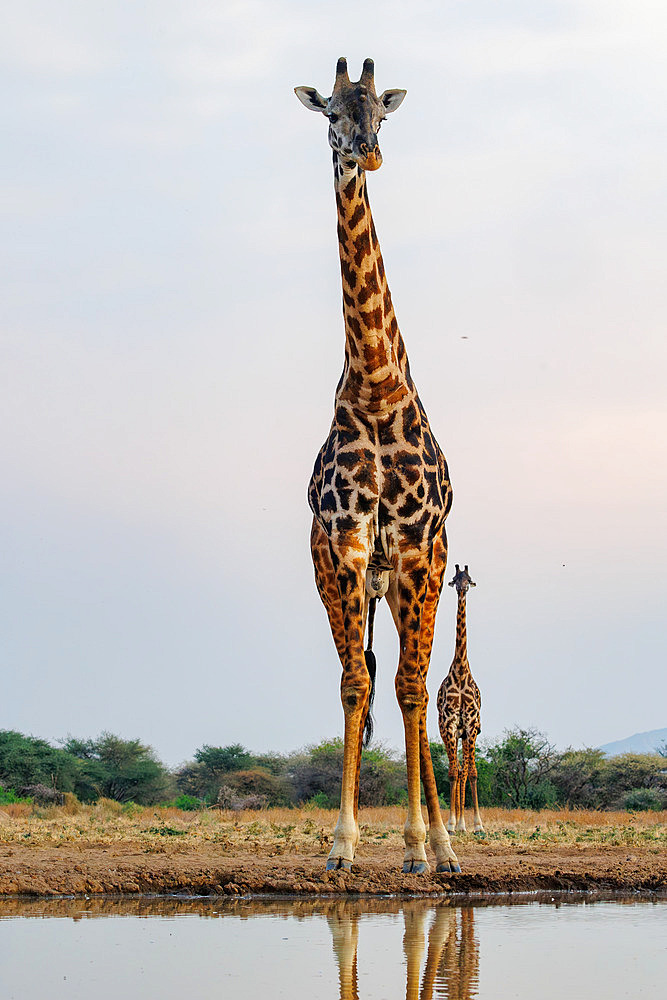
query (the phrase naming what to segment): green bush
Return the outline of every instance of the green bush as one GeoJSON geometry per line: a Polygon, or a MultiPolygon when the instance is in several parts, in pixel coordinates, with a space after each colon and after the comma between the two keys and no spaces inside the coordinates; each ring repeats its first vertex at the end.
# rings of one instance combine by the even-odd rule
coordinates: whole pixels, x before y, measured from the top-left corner
{"type": "Polygon", "coordinates": [[[496,805],[503,805],[515,808],[542,808],[556,804],[558,798],[556,789],[549,778],[557,763],[558,757],[545,735],[537,729],[517,729],[505,731],[503,740],[485,748],[484,756],[491,765],[490,784],[490,795],[496,805]]]}
{"type": "Polygon", "coordinates": [[[0,786],[0,805],[23,803],[32,804],[33,800],[31,797],[22,797],[18,795],[13,788],[8,788],[6,789],[0,786]]]}
{"type": "MultiPolygon", "coordinates": [[[[289,761],[288,772],[292,788],[293,801],[297,803],[310,802],[321,793],[320,803],[327,808],[338,808],[340,801],[343,759],[343,741],[338,737],[307,748],[304,752],[292,756],[289,761]]],[[[359,790],[359,805],[365,806],[401,804],[407,794],[407,781],[404,761],[395,758],[392,752],[379,743],[372,747],[362,751],[359,790]]]]}
{"type": "Polygon", "coordinates": [[[657,790],[649,788],[635,788],[626,793],[623,802],[625,809],[629,811],[644,811],[653,810],[658,811],[662,809],[664,805],[664,800],[663,796],[659,794],[657,790]]]}
{"type": "Polygon", "coordinates": [[[626,794],[640,790],[653,790],[667,799],[667,778],[664,758],[657,754],[636,754],[626,753],[605,759],[601,774],[601,786],[600,793],[603,806],[610,808],[623,808],[626,794]]]}
{"type": "Polygon", "coordinates": [[[321,791],[314,794],[305,804],[305,808],[315,808],[330,809],[337,808],[337,803],[331,800],[325,792],[321,791]]]}
{"type": "Polygon", "coordinates": [[[181,794],[176,798],[172,804],[174,807],[184,811],[196,811],[203,808],[204,804],[200,798],[185,794],[181,794]]]}

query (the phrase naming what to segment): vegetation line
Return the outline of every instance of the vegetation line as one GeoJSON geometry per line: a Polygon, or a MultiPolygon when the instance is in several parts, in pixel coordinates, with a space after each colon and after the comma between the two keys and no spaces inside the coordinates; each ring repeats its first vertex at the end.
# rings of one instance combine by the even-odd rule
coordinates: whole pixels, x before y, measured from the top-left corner
{"type": "MultiPolygon", "coordinates": [[[[64,805],[66,801],[90,803],[103,799],[125,804],[169,806],[187,812],[213,807],[235,811],[273,807],[337,808],[339,803],[343,748],[341,739],[334,739],[288,754],[254,754],[239,744],[215,747],[205,745],[194,752],[194,759],[171,771],[160,762],[153,749],[138,740],[126,740],[105,731],[96,739],[66,739],[57,747],[46,741],[9,730],[0,730],[0,807],[21,804],[64,805]]],[[[624,754],[607,758],[601,750],[589,748],[557,752],[545,735],[534,729],[508,729],[498,742],[479,746],[477,760],[480,806],[534,810],[555,808],[641,811],[667,809],[667,745],[655,754],[624,754]]],[[[360,806],[401,806],[408,800],[404,759],[379,743],[362,752],[360,806]]],[[[443,806],[449,803],[448,763],[444,747],[438,742],[430,743],[437,785],[443,806]]]]}

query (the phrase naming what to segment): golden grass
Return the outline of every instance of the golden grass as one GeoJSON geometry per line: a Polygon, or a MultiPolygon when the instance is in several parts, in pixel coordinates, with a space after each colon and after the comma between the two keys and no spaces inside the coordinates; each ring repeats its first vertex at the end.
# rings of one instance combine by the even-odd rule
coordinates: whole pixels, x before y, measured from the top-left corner
{"type": "MultiPolygon", "coordinates": [[[[310,808],[233,812],[216,810],[184,812],[172,807],[143,807],[102,799],[93,805],[83,805],[71,795],[63,806],[40,807],[22,803],[0,806],[0,843],[42,846],[132,844],[147,852],[180,851],[209,843],[217,845],[223,854],[252,850],[267,854],[328,852],[337,813],[333,810],[310,808]]],[[[472,850],[495,846],[525,850],[547,851],[560,846],[643,846],[660,850],[667,848],[667,811],[635,813],[556,810],[529,811],[492,808],[482,811],[486,834],[482,839],[469,834],[456,834],[455,843],[472,850]]],[[[401,850],[405,811],[398,806],[360,809],[362,844],[383,843],[401,850]]]]}

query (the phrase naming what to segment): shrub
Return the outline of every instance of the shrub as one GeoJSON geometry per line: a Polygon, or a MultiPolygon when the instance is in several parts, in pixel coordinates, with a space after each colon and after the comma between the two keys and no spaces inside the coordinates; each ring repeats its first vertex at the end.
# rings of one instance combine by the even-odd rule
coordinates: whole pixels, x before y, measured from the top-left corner
{"type": "Polygon", "coordinates": [[[305,804],[305,808],[312,809],[318,808],[327,809],[336,808],[336,804],[332,802],[325,792],[320,791],[311,797],[305,804]]]}
{"type": "Polygon", "coordinates": [[[604,751],[593,748],[587,748],[580,750],[574,750],[570,748],[560,756],[550,776],[552,782],[558,794],[559,802],[573,807],[586,808],[597,808],[603,804],[603,797],[601,787],[606,764],[604,751]]]}
{"type": "Polygon", "coordinates": [[[653,810],[658,811],[662,809],[664,804],[664,800],[663,796],[659,794],[657,790],[649,788],[635,788],[626,793],[623,802],[625,809],[629,811],[640,811],[653,810]]]}
{"type": "Polygon", "coordinates": [[[29,797],[23,797],[17,794],[13,788],[8,788],[6,789],[0,786],[0,805],[23,803],[31,804],[33,800],[29,797]]]}
{"type": "Polygon", "coordinates": [[[229,786],[223,785],[219,790],[218,796],[216,804],[218,808],[239,811],[249,809],[262,809],[266,807],[267,803],[266,797],[254,794],[243,796],[239,795],[229,786]]]}
{"type": "Polygon", "coordinates": [[[184,811],[195,811],[200,809],[204,806],[202,800],[194,796],[182,794],[174,800],[173,805],[174,807],[184,811]]]}
{"type": "Polygon", "coordinates": [[[186,762],[177,769],[174,776],[178,790],[183,794],[203,799],[210,795],[215,799],[213,792],[213,783],[210,774],[202,764],[195,762],[186,762]]]}
{"type": "Polygon", "coordinates": [[[602,769],[600,794],[604,806],[612,808],[623,808],[626,794],[640,790],[653,790],[664,798],[667,797],[667,775],[665,771],[664,758],[657,754],[632,754],[628,753],[607,758],[602,769]]]}
{"type": "Polygon", "coordinates": [[[289,790],[284,779],[276,776],[268,771],[261,768],[253,768],[246,770],[238,770],[228,773],[225,777],[223,784],[241,797],[254,795],[262,798],[267,805],[275,806],[288,804],[290,800],[289,790]]]}
{"type": "Polygon", "coordinates": [[[535,729],[518,729],[506,730],[502,741],[487,747],[484,754],[492,766],[491,791],[495,804],[519,808],[541,808],[554,804],[557,800],[557,791],[549,779],[558,759],[554,749],[544,734],[535,729]]]}
{"type": "Polygon", "coordinates": [[[70,737],[65,744],[65,751],[79,761],[79,772],[75,790],[80,799],[89,801],[102,796],[123,803],[131,800],[144,805],[156,804],[166,799],[173,790],[173,780],[164,766],[157,758],[152,748],[143,744],[138,739],[126,740],[105,731],[95,740],[78,740],[70,737]]]}
{"type": "MultiPolygon", "coordinates": [[[[338,808],[340,804],[343,760],[343,741],[338,737],[308,748],[303,752],[292,757],[288,773],[292,787],[292,798],[296,803],[315,802],[325,808],[338,808]]],[[[394,758],[391,752],[380,743],[370,748],[362,751],[359,790],[359,802],[361,806],[390,805],[402,803],[407,793],[407,781],[404,763],[394,758]]]]}
{"type": "Polygon", "coordinates": [[[19,790],[21,795],[41,805],[55,805],[62,806],[65,802],[65,794],[56,790],[55,788],[39,784],[24,786],[19,790]]]}

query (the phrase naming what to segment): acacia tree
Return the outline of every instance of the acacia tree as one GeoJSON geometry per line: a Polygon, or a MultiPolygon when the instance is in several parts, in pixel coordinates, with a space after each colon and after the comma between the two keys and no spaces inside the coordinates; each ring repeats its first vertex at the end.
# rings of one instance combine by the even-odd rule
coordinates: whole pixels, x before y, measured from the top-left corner
{"type": "Polygon", "coordinates": [[[64,751],[50,745],[47,741],[10,730],[0,730],[0,785],[6,789],[11,788],[18,790],[24,787],[39,784],[65,792],[74,790],[77,775],[76,762],[64,751]]]}
{"type": "Polygon", "coordinates": [[[173,790],[173,782],[166,768],[157,758],[153,749],[137,740],[126,740],[104,731],[96,740],[79,740],[70,737],[64,744],[65,751],[80,761],[78,782],[75,791],[80,798],[88,800],[103,796],[122,802],[134,801],[141,804],[154,804],[169,798],[173,790]]]}
{"type": "Polygon", "coordinates": [[[486,748],[485,754],[492,765],[492,792],[495,802],[517,808],[539,808],[552,804],[556,799],[556,791],[549,779],[559,759],[554,747],[543,733],[535,729],[517,729],[505,730],[503,741],[486,748]]]}

